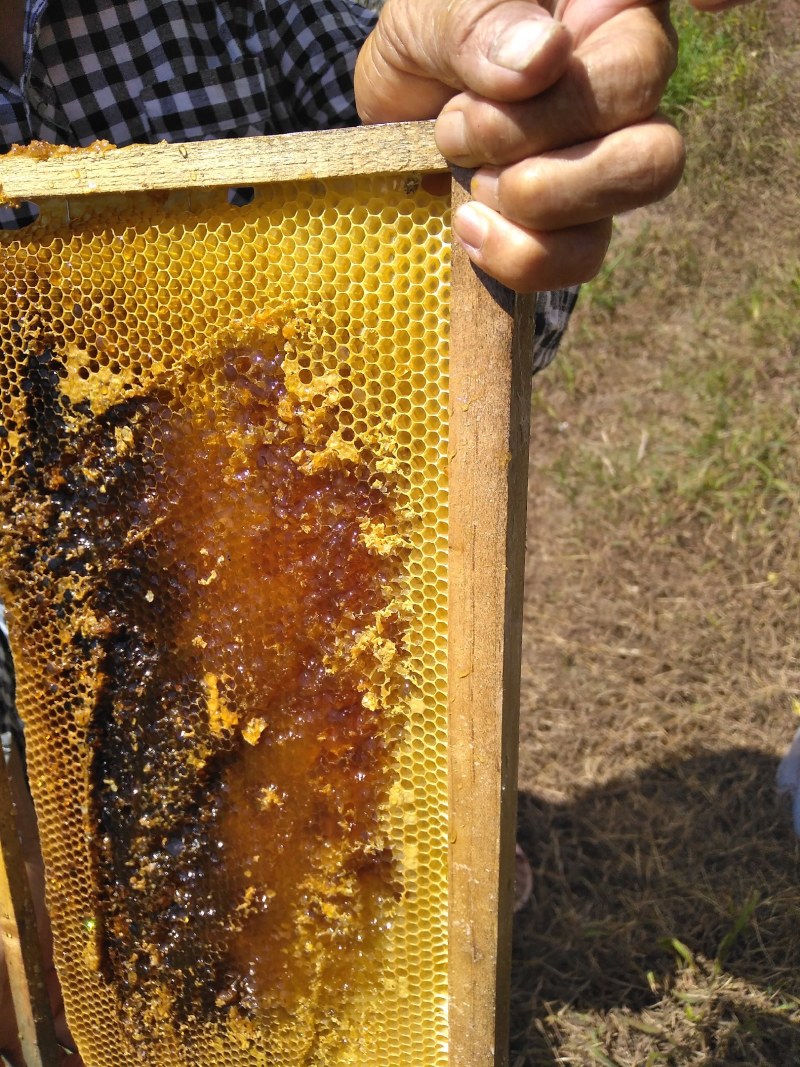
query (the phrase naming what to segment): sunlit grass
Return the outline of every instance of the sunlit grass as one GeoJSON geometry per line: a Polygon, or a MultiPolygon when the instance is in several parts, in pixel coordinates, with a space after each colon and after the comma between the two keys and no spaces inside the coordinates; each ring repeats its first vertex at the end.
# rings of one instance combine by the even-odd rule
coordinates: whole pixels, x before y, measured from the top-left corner
{"type": "Polygon", "coordinates": [[[789,818],[774,796],[775,764],[796,729],[800,684],[800,251],[800,100],[797,73],[798,28],[792,5],[775,0],[713,21],[675,5],[684,54],[667,102],[688,143],[686,180],[669,202],[620,219],[605,267],[583,294],[564,350],[535,388],[528,621],[529,662],[522,717],[532,745],[525,782],[539,904],[525,935],[525,988],[518,993],[520,1005],[538,996],[533,1013],[520,1013],[517,1066],[616,1064],[620,1067],[775,1067],[800,1063],[800,986],[797,967],[798,852],[789,818]],[[591,941],[570,932],[592,926],[591,941]]]}
{"type": "Polygon", "coordinates": [[[736,98],[746,105],[748,88],[753,82],[752,65],[764,45],[769,16],[767,8],[761,5],[732,12],[725,19],[697,13],[685,1],[674,5],[673,19],[680,41],[678,66],[667,89],[663,102],[663,111],[680,123],[692,109],[711,109],[724,97],[736,98]]]}

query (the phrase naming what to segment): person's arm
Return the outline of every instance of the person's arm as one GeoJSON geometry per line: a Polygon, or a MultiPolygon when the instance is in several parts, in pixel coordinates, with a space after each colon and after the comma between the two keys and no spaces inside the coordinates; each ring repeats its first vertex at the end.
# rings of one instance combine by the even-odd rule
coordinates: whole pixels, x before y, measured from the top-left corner
{"type": "MultiPolygon", "coordinates": [[[[613,215],[663,198],[677,185],[683,169],[684,151],[681,136],[656,110],[676,61],[677,41],[669,20],[669,3],[638,0],[444,0],[387,0],[379,21],[360,54],[356,70],[356,101],[365,123],[437,117],[437,140],[443,155],[456,164],[477,169],[472,188],[474,202],[459,209],[453,227],[475,263],[511,287],[524,291],[555,289],[589,279],[599,269],[607,249],[613,215]]],[[[697,7],[707,6],[716,0],[693,0],[697,7]]]]}

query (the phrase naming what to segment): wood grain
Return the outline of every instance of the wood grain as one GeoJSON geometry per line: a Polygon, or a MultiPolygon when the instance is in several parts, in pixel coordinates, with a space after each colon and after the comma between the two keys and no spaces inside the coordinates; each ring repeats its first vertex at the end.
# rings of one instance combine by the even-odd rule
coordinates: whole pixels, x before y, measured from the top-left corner
{"type": "MultiPolygon", "coordinates": [[[[450,710],[449,764],[450,786],[449,975],[450,1067],[498,1067],[507,1061],[508,1017],[515,836],[519,690],[533,320],[533,298],[520,298],[478,273],[454,241],[450,344],[449,544],[448,675],[450,710]]],[[[468,198],[460,184],[453,182],[453,208],[468,198]]]]}
{"type": "Polygon", "coordinates": [[[434,142],[433,122],[389,124],[265,137],[172,144],[134,145],[118,149],[96,146],[83,149],[44,146],[12,153],[0,158],[0,203],[51,196],[67,197],[91,194],[222,186],[248,186],[271,182],[303,180],[382,173],[434,172],[448,169],[434,142]]]}
{"type": "Polygon", "coordinates": [[[22,1052],[27,1067],[58,1067],[61,1059],[55,1034],[44,977],[34,907],[18,832],[18,819],[12,797],[12,791],[5,759],[0,750],[0,931],[22,1052]]]}

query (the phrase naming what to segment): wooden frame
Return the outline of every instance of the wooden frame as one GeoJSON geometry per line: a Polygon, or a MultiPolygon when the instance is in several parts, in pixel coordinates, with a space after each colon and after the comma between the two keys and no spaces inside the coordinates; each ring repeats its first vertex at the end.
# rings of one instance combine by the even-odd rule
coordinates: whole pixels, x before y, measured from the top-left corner
{"type": "MultiPolygon", "coordinates": [[[[533,298],[520,298],[476,271],[459,245],[453,245],[450,339],[450,454],[448,651],[450,864],[449,897],[449,1057],[452,1067],[499,1067],[506,1061],[515,837],[518,713],[533,315],[533,298]]],[[[12,153],[0,160],[0,189],[6,202],[54,195],[68,197],[144,190],[243,185],[386,172],[442,172],[448,168],[435,147],[432,123],[411,123],[236,141],[76,150],[43,147],[39,153],[12,153]]],[[[453,208],[468,198],[466,173],[455,173],[452,188],[453,208]]],[[[15,887],[0,885],[15,906],[15,887]]],[[[0,811],[0,828],[5,836],[10,824],[0,811]]]]}
{"type": "Polygon", "coordinates": [[[435,145],[432,122],[419,122],[221,141],[202,141],[178,144],[134,145],[118,150],[102,142],[88,149],[76,151],[62,146],[38,145],[35,152],[10,152],[0,162],[0,203],[54,196],[61,198],[91,194],[222,186],[242,186],[281,181],[299,181],[381,173],[418,171],[443,172],[449,168],[435,145]]]}
{"type": "MultiPolygon", "coordinates": [[[[516,296],[475,269],[459,245],[454,242],[450,337],[450,457],[448,634],[458,638],[448,642],[450,847],[449,975],[452,1067],[500,1067],[507,1059],[516,816],[519,704],[529,433],[533,344],[534,298],[516,296]]],[[[456,173],[453,183],[452,207],[467,199],[464,176],[456,173]]]]}
{"type": "Polygon", "coordinates": [[[19,754],[12,739],[8,762],[0,750],[0,932],[22,1053],[27,1067],[59,1067],[61,1059],[50,1010],[49,998],[45,982],[33,898],[28,880],[24,854],[19,833],[32,818],[32,808],[24,811],[26,786],[19,754]]]}

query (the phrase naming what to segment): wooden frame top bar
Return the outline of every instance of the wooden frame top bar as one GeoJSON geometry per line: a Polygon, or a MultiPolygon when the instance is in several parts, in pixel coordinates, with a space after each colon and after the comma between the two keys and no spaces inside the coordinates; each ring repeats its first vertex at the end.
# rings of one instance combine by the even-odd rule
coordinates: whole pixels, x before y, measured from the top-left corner
{"type": "Polygon", "coordinates": [[[262,137],[173,144],[133,145],[118,149],[100,143],[83,149],[38,144],[0,156],[0,203],[54,196],[66,197],[100,193],[118,193],[220,186],[248,186],[262,183],[319,179],[383,173],[444,172],[449,168],[435,145],[432,121],[399,123],[262,137]]]}

